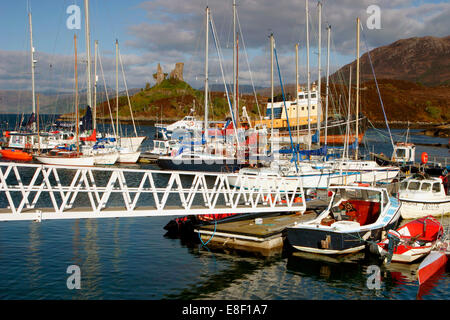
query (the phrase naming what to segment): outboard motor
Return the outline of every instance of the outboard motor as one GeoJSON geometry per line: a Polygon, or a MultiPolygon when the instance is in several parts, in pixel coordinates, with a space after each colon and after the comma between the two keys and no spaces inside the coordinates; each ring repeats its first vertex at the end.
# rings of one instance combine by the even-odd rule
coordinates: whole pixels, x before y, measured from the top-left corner
{"type": "Polygon", "coordinates": [[[388,264],[390,263],[392,259],[393,253],[396,248],[401,241],[401,236],[398,232],[394,230],[390,230],[387,234],[387,237],[389,241],[388,244],[388,253],[386,259],[387,259],[386,262],[388,264]]]}

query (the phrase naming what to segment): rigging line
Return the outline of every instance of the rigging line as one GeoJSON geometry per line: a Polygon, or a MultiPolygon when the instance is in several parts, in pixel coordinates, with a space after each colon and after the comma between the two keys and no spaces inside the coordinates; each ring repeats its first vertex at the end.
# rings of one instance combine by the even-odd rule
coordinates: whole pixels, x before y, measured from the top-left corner
{"type": "Polygon", "coordinates": [[[106,82],[103,69],[102,61],[101,59],[100,48],[98,48],[98,55],[99,63],[102,75],[103,82],[104,84],[106,100],[107,102],[110,115],[111,123],[112,124],[111,126],[113,129],[113,133],[115,137],[117,137],[115,128],[114,123],[110,101],[108,94],[107,85],[106,87],[106,82]]]}
{"type": "Polygon", "coordinates": [[[391,132],[386,115],[384,106],[379,88],[379,87],[375,73],[371,57],[367,42],[363,28],[361,23],[361,25],[362,33],[368,56],[371,68],[374,78],[379,98],[382,108],[383,113],[388,131],[389,133],[392,146],[394,149],[394,144],[391,132]]]}
{"type": "MultiPolygon", "coordinates": [[[[292,151],[293,155],[295,152],[295,148],[293,142],[293,140],[290,127],[289,120],[288,112],[286,104],[285,96],[284,92],[282,79],[278,61],[276,48],[274,43],[274,53],[276,61],[278,72],[280,83],[283,99],[286,115],[287,124],[289,132],[290,139],[292,151]]],[[[296,157],[295,161],[294,161],[296,169],[296,172],[298,172],[297,160],[299,156],[299,152],[297,150],[296,157]]],[[[273,137],[270,138],[273,139],[273,137]]]]}
{"type": "Polygon", "coordinates": [[[252,74],[249,61],[245,43],[243,34],[241,28],[240,22],[237,11],[236,14],[236,16],[238,24],[240,34],[242,43],[244,50],[245,55],[247,64],[248,66],[250,78],[254,95],[257,107],[260,120],[261,121],[262,121],[262,117],[255,88],[252,74]]]}
{"type": "Polygon", "coordinates": [[[128,104],[129,105],[130,113],[134,130],[135,136],[137,137],[138,135],[136,129],[136,127],[133,112],[129,95],[128,88],[125,76],[122,59],[120,52],[120,48],[119,51],[119,59],[121,67],[122,74],[126,92],[128,104]]]}
{"type": "Polygon", "coordinates": [[[234,114],[232,106],[231,108],[231,103],[227,86],[225,79],[222,62],[222,57],[220,47],[217,42],[216,34],[215,29],[215,25],[212,16],[211,12],[210,14],[210,23],[214,42],[218,56],[220,68],[221,70],[222,78],[224,82],[225,89],[227,97],[228,104],[231,114],[234,127],[234,130],[236,137],[237,146],[240,147],[239,144],[239,140],[237,135],[237,131],[238,129],[236,124],[237,124],[235,115],[234,114]]]}

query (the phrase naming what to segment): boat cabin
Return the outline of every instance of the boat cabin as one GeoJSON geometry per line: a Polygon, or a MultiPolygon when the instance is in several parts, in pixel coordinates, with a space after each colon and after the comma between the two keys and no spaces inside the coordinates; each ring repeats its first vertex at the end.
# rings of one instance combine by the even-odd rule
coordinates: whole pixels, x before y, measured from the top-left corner
{"type": "Polygon", "coordinates": [[[415,145],[411,143],[397,143],[394,147],[394,149],[392,155],[392,161],[398,163],[406,164],[407,163],[414,163],[415,159],[415,145]]]}
{"type": "Polygon", "coordinates": [[[329,189],[332,191],[332,199],[327,210],[318,217],[321,226],[330,226],[336,222],[345,221],[355,222],[361,226],[372,224],[376,222],[381,214],[389,204],[389,197],[385,189],[365,188],[337,188],[333,189],[329,189]]]}
{"type": "Polygon", "coordinates": [[[427,179],[423,178],[419,178],[405,179],[400,185],[399,193],[400,197],[414,198],[419,197],[421,198],[426,197],[440,197],[444,196],[449,195],[448,184],[444,184],[442,178],[435,178],[431,177],[427,179]]]}
{"type": "Polygon", "coordinates": [[[154,140],[153,142],[154,146],[150,153],[160,155],[167,155],[171,153],[173,149],[177,148],[178,144],[176,141],[170,140],[154,140]]]}

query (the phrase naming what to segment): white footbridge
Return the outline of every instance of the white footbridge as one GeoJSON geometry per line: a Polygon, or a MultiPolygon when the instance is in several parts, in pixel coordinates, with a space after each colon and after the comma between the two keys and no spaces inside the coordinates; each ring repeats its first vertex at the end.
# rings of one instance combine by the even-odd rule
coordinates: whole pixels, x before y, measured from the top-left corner
{"type": "Polygon", "coordinates": [[[94,167],[76,167],[0,162],[0,221],[6,221],[63,219],[169,216],[233,213],[303,212],[307,209],[301,181],[294,191],[285,191],[283,178],[266,189],[241,189],[230,185],[228,177],[237,175],[239,180],[247,177],[229,173],[194,172],[94,167]]]}

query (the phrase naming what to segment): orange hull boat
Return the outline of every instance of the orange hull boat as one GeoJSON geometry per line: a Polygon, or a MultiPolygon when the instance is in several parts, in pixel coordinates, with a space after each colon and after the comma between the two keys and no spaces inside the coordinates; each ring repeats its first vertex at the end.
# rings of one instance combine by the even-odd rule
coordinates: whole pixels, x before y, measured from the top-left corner
{"type": "Polygon", "coordinates": [[[4,150],[0,150],[0,154],[1,154],[3,158],[13,160],[27,161],[31,161],[32,159],[32,155],[23,151],[19,150],[11,149],[6,149],[4,150]]]}
{"type": "MultiPolygon", "coordinates": [[[[328,135],[327,138],[327,144],[331,144],[342,145],[345,143],[346,135],[328,135]]],[[[364,133],[361,133],[358,135],[359,139],[358,137],[359,144],[361,144],[364,136],[364,133]]],[[[350,136],[350,139],[349,144],[351,144],[355,142],[355,134],[354,134],[350,136]]],[[[323,143],[325,142],[325,138],[322,134],[320,137],[320,142],[323,143]]]]}

